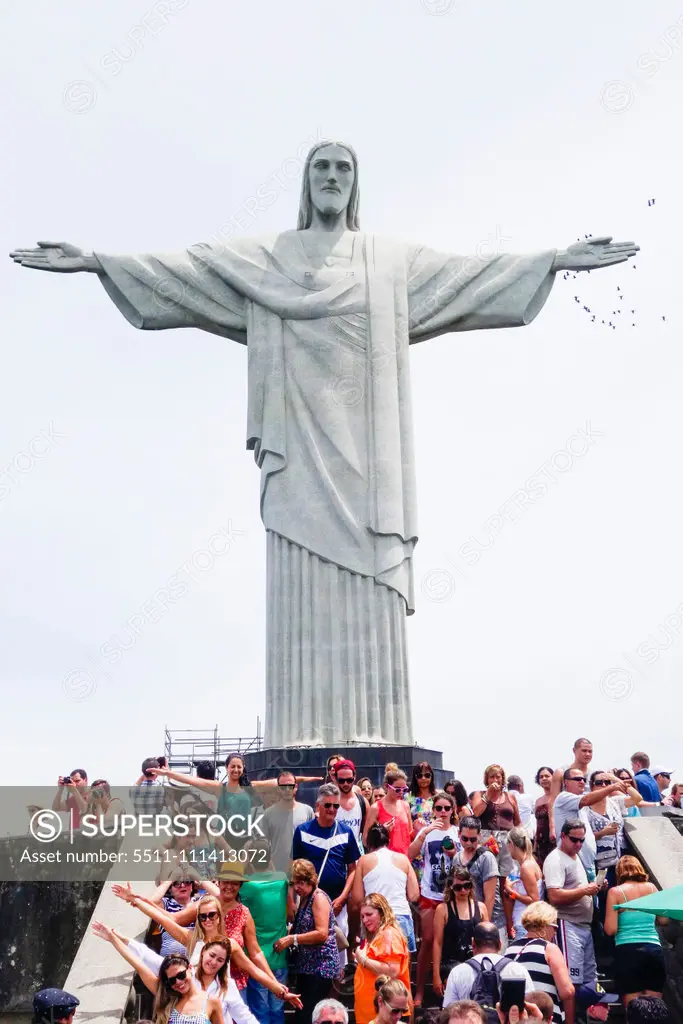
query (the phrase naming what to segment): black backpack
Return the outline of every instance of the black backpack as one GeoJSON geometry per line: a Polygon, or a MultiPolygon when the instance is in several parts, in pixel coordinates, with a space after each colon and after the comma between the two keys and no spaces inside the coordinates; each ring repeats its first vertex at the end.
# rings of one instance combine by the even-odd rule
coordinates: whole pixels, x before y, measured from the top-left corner
{"type": "Polygon", "coordinates": [[[501,957],[494,965],[490,957],[484,956],[481,962],[475,959],[465,961],[475,974],[475,979],[469,997],[483,1007],[487,1013],[489,1024],[500,1024],[495,1005],[501,1001],[501,972],[512,961],[506,957],[501,957]]]}

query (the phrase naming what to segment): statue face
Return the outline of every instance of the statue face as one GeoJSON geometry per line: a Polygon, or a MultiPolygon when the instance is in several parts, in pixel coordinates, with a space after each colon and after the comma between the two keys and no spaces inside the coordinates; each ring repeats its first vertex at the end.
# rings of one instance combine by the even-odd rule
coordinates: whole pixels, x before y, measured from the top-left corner
{"type": "Polygon", "coordinates": [[[341,146],[329,145],[320,148],[315,154],[309,168],[309,180],[311,200],[315,208],[324,216],[339,214],[345,210],[348,205],[354,180],[354,165],[350,154],[341,146]]]}

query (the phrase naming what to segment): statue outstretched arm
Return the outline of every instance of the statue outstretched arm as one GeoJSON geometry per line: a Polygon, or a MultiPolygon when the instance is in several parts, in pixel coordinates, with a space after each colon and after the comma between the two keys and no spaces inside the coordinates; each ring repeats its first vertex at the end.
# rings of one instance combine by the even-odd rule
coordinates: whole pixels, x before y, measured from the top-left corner
{"type": "Polygon", "coordinates": [[[579,271],[597,269],[626,261],[639,251],[640,247],[631,241],[614,243],[611,236],[597,236],[588,238],[573,243],[565,250],[558,250],[552,267],[553,272],[568,270],[579,271]]]}
{"type": "Polygon", "coordinates": [[[86,253],[78,247],[66,242],[39,241],[36,248],[12,250],[10,257],[16,263],[27,268],[66,273],[85,272],[101,273],[101,267],[95,256],[91,253],[86,253]]]}
{"type": "MultiPolygon", "coordinates": [[[[145,330],[194,327],[246,344],[246,305],[244,296],[207,263],[212,247],[199,245],[179,253],[120,256],[98,253],[89,253],[67,242],[40,241],[36,248],[14,250],[9,256],[19,265],[33,269],[65,273],[87,272],[95,273],[110,298],[132,326],[145,330]]],[[[221,262],[214,256],[219,272],[221,262]]]]}

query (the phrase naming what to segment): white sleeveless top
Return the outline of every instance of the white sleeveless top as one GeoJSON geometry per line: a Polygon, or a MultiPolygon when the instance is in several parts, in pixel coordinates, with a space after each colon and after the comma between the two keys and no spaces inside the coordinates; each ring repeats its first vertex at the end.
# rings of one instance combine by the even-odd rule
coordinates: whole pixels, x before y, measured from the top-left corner
{"type": "Polygon", "coordinates": [[[389,904],[395,915],[403,916],[410,915],[411,911],[406,895],[407,875],[393,863],[393,852],[387,847],[383,847],[373,852],[377,859],[376,866],[366,873],[363,879],[364,890],[366,895],[374,892],[383,895],[389,904]]]}
{"type": "Polygon", "coordinates": [[[355,804],[350,810],[346,810],[340,803],[336,816],[336,821],[340,821],[345,823],[351,828],[362,854],[363,850],[361,831],[362,811],[362,806],[358,794],[354,794],[355,800],[355,804]]]}

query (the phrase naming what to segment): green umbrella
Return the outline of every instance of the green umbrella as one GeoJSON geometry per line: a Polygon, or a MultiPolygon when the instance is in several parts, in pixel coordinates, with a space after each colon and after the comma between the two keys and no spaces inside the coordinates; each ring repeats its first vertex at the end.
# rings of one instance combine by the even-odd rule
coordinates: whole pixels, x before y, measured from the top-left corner
{"type": "Polygon", "coordinates": [[[628,909],[683,921],[683,884],[653,893],[615,906],[616,910],[628,909]]]}

